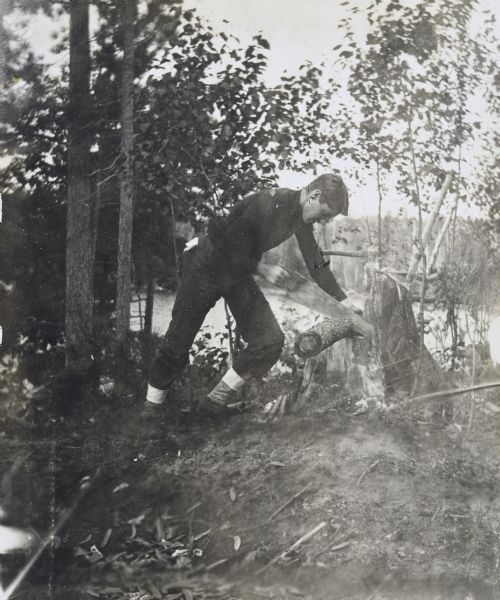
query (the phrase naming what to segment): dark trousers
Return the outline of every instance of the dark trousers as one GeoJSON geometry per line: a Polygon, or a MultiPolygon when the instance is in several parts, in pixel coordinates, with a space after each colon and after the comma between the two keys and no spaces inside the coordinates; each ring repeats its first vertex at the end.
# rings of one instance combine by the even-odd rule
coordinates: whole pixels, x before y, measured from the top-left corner
{"type": "Polygon", "coordinates": [[[243,379],[263,376],[278,359],[283,349],[284,337],[267,301],[251,275],[239,276],[230,273],[223,260],[216,260],[209,238],[201,238],[199,245],[183,253],[183,261],[180,282],[172,313],[172,319],[167,332],[157,348],[149,379],[150,386],[160,389],[167,389],[179,375],[187,363],[191,346],[208,312],[222,296],[225,299],[235,320],[243,339],[247,345],[238,355],[234,361],[233,368],[243,379]]]}

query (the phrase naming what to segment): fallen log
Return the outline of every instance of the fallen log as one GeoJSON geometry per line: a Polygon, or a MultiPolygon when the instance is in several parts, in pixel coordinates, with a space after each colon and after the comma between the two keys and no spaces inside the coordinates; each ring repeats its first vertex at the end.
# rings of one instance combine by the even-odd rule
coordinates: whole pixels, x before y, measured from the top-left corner
{"type": "Polygon", "coordinates": [[[326,319],[297,336],[294,346],[294,350],[297,355],[302,358],[309,358],[318,354],[338,341],[345,338],[358,336],[350,315],[326,319]]]}
{"type": "Polygon", "coordinates": [[[352,337],[359,336],[370,336],[373,332],[372,326],[364,319],[349,309],[333,298],[316,284],[296,272],[289,271],[291,278],[291,283],[283,292],[284,296],[291,300],[325,316],[337,322],[340,329],[346,329],[346,325],[340,325],[341,322],[348,323],[352,332],[352,337]]]}

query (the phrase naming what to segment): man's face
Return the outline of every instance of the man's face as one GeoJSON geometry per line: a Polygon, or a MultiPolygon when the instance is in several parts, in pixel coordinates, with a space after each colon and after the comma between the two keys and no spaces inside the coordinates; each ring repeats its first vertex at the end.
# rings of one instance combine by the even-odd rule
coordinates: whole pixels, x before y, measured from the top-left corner
{"type": "Polygon", "coordinates": [[[320,201],[321,193],[319,190],[314,190],[308,197],[303,207],[303,218],[304,222],[308,223],[323,222],[323,224],[339,214],[339,211],[320,201]]]}

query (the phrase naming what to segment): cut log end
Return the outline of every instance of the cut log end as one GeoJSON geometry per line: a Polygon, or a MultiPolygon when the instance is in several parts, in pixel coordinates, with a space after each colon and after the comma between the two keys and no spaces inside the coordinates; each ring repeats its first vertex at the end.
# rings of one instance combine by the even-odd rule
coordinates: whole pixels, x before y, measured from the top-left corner
{"type": "Polygon", "coordinates": [[[334,319],[325,319],[297,337],[294,347],[295,353],[302,358],[309,358],[316,355],[320,352],[331,346],[336,342],[344,338],[357,336],[358,332],[354,327],[351,319],[342,316],[334,319]]]}
{"type": "Polygon", "coordinates": [[[318,333],[314,332],[306,332],[303,334],[299,335],[295,343],[294,349],[296,354],[301,358],[307,358],[313,356],[317,354],[321,351],[322,347],[322,342],[321,337],[318,333]]]}

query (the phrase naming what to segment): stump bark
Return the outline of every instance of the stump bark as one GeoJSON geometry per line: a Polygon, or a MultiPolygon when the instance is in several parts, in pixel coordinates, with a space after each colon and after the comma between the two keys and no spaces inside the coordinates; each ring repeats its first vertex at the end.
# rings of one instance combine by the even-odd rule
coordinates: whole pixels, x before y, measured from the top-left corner
{"type": "Polygon", "coordinates": [[[366,265],[364,287],[364,304],[363,317],[373,326],[373,336],[368,340],[347,338],[336,343],[316,357],[308,360],[303,375],[300,394],[305,398],[310,395],[309,389],[314,387],[318,380],[319,373],[323,372],[322,377],[339,381],[344,393],[350,396],[382,396],[399,392],[405,395],[419,394],[442,389],[449,384],[446,376],[425,346],[420,353],[420,337],[412,306],[412,293],[378,270],[371,263],[366,265]]]}
{"type": "Polygon", "coordinates": [[[446,382],[446,376],[425,346],[420,350],[420,335],[413,311],[411,290],[397,283],[385,274],[376,270],[371,263],[365,270],[365,314],[367,319],[374,327],[384,372],[386,389],[390,393],[400,390],[409,393],[420,393],[441,388],[446,382]]]}

